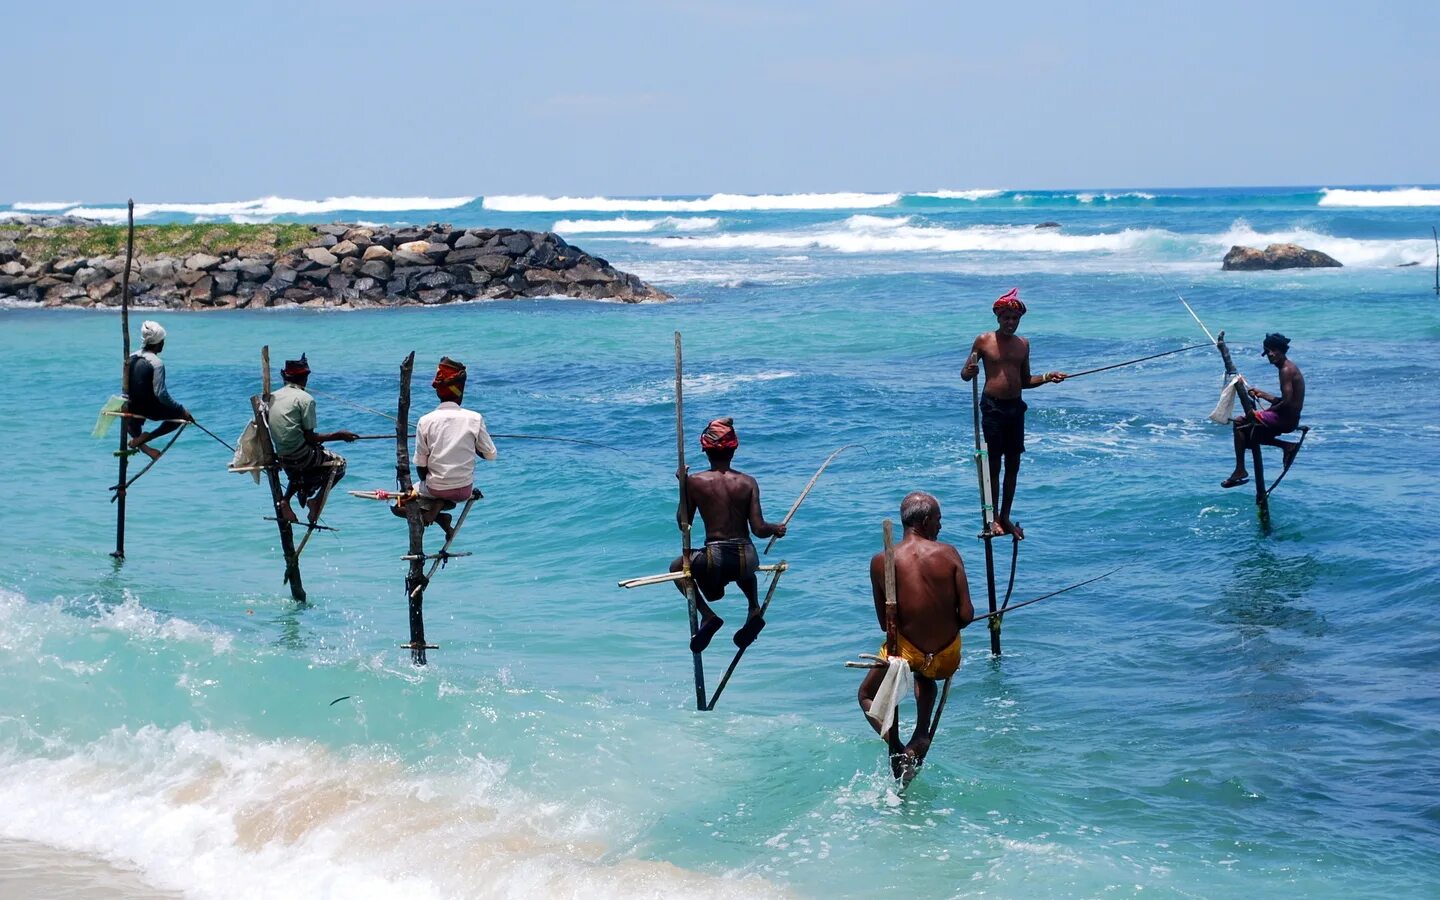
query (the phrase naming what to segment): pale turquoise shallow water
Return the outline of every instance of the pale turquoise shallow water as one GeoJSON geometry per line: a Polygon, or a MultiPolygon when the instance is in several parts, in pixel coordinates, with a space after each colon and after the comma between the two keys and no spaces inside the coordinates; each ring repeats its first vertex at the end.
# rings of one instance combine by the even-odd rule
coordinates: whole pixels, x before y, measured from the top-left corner
{"type": "MultiPolygon", "coordinates": [[[[634,307],[553,300],[372,313],[269,312],[163,316],[172,389],[203,423],[230,440],[242,429],[263,343],[280,359],[308,350],[316,389],[390,409],[400,361],[413,348],[425,373],[443,352],[471,366],[469,397],[496,431],[581,436],[627,448],[628,454],[539,442],[504,442],[464,536],[476,556],[451,563],[426,596],[432,665],[415,671],[404,652],[403,527],[373,505],[338,497],[303,562],[311,606],[288,602],[263,489],[225,471],[226,451],[192,432],[132,491],[127,562],[112,566],[111,443],[87,436],[118,372],[118,318],[101,313],[0,310],[11,358],[0,381],[12,407],[0,430],[13,481],[0,535],[0,835],[117,861],[159,886],[205,897],[279,894],[469,896],[543,890],[568,895],[912,895],[1433,896],[1440,883],[1440,697],[1435,636],[1439,314],[1424,269],[1394,269],[1387,252],[1413,253],[1423,210],[1319,210],[1312,200],[1226,197],[1206,204],[929,208],[905,226],[853,220],[917,215],[915,208],[722,214],[714,226],[659,226],[651,244],[593,229],[570,238],[678,294],[674,304],[634,307]],[[899,798],[853,701],[858,676],[839,663],[878,644],[864,568],[903,493],[931,489],[983,595],[967,389],[955,375],[995,296],[1016,284],[1027,299],[1037,369],[1083,369],[1194,342],[1200,333],[1173,295],[1182,290],[1212,328],[1227,328],[1247,375],[1273,386],[1256,346],[1264,331],[1284,330],[1309,383],[1307,450],[1274,499],[1275,532],[1258,532],[1250,494],[1216,487],[1230,467],[1228,432],[1203,421],[1219,391],[1219,359],[1203,350],[1034,391],[1017,514],[1031,535],[1020,551],[1017,601],[1123,564],[1109,579],[1011,616],[1002,660],[990,659],[983,630],[969,635],[940,739],[921,780],[899,798]],[[671,334],[685,332],[689,428],[730,413],[743,437],[738,464],[760,478],[770,517],[777,519],[830,449],[857,442],[825,475],[775,554],[791,561],[768,625],[713,714],[694,712],[683,604],[671,588],[619,591],[616,580],[662,570],[675,551],[671,334]],[[1065,219],[1067,234],[1151,233],[1133,246],[956,250],[827,246],[814,235],[928,229],[961,235],[1041,216],[1065,219]],[[1257,233],[1324,233],[1373,261],[1334,271],[1225,275],[1198,250],[1244,217],[1257,233]]],[[[349,488],[391,486],[394,450],[381,442],[351,445],[349,488]]],[[[475,206],[410,218],[551,228],[564,213],[499,213],[475,206]]],[[[386,421],[321,398],[322,427],[384,432],[386,421]]],[[[707,662],[712,686],[727,657],[728,627],[707,662]]]]}

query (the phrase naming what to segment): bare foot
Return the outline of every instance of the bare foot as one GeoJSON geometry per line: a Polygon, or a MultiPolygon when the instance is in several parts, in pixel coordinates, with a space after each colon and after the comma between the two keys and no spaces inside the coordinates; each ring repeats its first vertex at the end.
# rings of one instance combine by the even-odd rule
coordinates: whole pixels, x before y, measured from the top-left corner
{"type": "Polygon", "coordinates": [[[1013,534],[1017,540],[1024,540],[1024,531],[1016,524],[1005,518],[997,517],[996,522],[997,527],[1002,529],[998,534],[1013,534]]]}
{"type": "Polygon", "coordinates": [[[438,513],[434,521],[439,526],[446,537],[447,542],[453,538],[454,534],[454,530],[452,526],[452,518],[449,514],[443,513],[438,513]]]}
{"type": "Polygon", "coordinates": [[[994,536],[1004,536],[1006,532],[1004,527],[998,519],[993,521],[991,525],[990,534],[994,536]]]}
{"type": "Polygon", "coordinates": [[[927,755],[931,745],[931,739],[927,736],[918,736],[913,738],[906,748],[906,752],[910,754],[914,757],[916,766],[922,763],[927,755]]]}
{"type": "Polygon", "coordinates": [[[287,503],[279,509],[280,518],[285,521],[291,523],[298,523],[298,518],[288,503],[287,503]]]}
{"type": "Polygon", "coordinates": [[[143,453],[152,460],[157,460],[162,456],[161,452],[146,445],[140,445],[134,448],[143,453]]]}

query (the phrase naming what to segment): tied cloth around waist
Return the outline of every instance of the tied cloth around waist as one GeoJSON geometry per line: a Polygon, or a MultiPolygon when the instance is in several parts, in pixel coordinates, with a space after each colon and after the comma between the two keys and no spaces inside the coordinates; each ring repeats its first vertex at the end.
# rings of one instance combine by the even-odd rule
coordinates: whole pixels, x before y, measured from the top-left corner
{"type": "MultiPolygon", "coordinates": [[[[950,677],[958,670],[961,660],[961,638],[958,632],[952,643],[937,653],[927,653],[919,649],[902,635],[898,635],[899,656],[907,662],[915,674],[934,680],[942,680],[950,677]]],[[[883,643],[878,653],[881,659],[889,660],[889,656],[883,643]]]]}
{"type": "Polygon", "coordinates": [[[708,573],[732,579],[752,574],[758,569],[759,561],[758,553],[753,543],[747,539],[725,539],[705,542],[703,552],[708,573]]]}

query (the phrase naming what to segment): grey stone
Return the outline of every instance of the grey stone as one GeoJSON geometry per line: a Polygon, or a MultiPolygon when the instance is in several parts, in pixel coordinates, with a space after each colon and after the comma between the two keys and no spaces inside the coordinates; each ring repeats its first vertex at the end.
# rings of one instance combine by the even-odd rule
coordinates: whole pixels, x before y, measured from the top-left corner
{"type": "Polygon", "coordinates": [[[481,246],[483,242],[481,238],[470,232],[465,232],[453,242],[452,246],[457,250],[472,248],[481,246]]]}
{"type": "Polygon", "coordinates": [[[475,266],[485,271],[493,277],[500,277],[505,275],[511,270],[512,262],[508,256],[498,255],[487,255],[479,257],[473,261],[475,266]]]}
{"type": "Polygon", "coordinates": [[[358,272],[363,275],[383,282],[389,280],[392,270],[390,265],[385,259],[371,259],[362,263],[358,272]]]}
{"type": "Polygon", "coordinates": [[[315,241],[311,245],[323,249],[327,249],[335,246],[339,243],[339,239],[336,235],[327,234],[320,237],[315,241]]]}
{"type": "Polygon", "coordinates": [[[324,236],[343,237],[353,226],[342,223],[329,223],[313,226],[313,230],[318,234],[324,236]]]}
{"type": "Polygon", "coordinates": [[[0,265],[0,274],[11,276],[18,276],[24,274],[27,267],[18,261],[13,260],[0,265]]]}
{"type": "Polygon", "coordinates": [[[393,259],[396,266],[405,267],[422,266],[429,265],[433,262],[429,256],[424,254],[401,250],[393,253],[393,259]]]}
{"type": "Polygon", "coordinates": [[[360,255],[360,250],[355,243],[345,240],[338,243],[329,250],[337,258],[355,257],[360,255]]]}
{"type": "Polygon", "coordinates": [[[532,242],[529,236],[523,233],[513,233],[502,238],[500,242],[510,253],[516,256],[522,255],[529,251],[532,246],[532,242]]]}
{"type": "Polygon", "coordinates": [[[205,274],[201,279],[190,286],[187,297],[190,302],[208,305],[213,297],[214,287],[214,278],[205,274]]]}
{"type": "Polygon", "coordinates": [[[178,283],[186,287],[192,286],[206,276],[205,272],[201,270],[187,268],[180,270],[177,274],[176,279],[178,283]]]}
{"type": "Polygon", "coordinates": [[[336,255],[323,248],[317,247],[308,247],[301,252],[306,258],[322,266],[329,267],[333,266],[339,261],[336,255]]]}
{"type": "Polygon", "coordinates": [[[213,274],[214,290],[220,294],[230,294],[235,292],[239,282],[239,274],[234,272],[226,272],[222,271],[213,274]]]}
{"type": "Polygon", "coordinates": [[[443,303],[448,295],[448,291],[442,288],[436,289],[423,290],[418,293],[418,298],[422,304],[433,305],[443,303]]]}
{"type": "Polygon", "coordinates": [[[167,281],[175,277],[177,270],[176,261],[170,258],[160,257],[141,263],[140,270],[141,276],[154,281],[167,281]]]}
{"type": "Polygon", "coordinates": [[[391,251],[379,244],[375,244],[365,249],[362,257],[364,261],[381,260],[389,260],[392,256],[391,251]]]}
{"type": "Polygon", "coordinates": [[[110,277],[108,273],[103,270],[96,268],[85,267],[75,271],[72,279],[72,283],[82,287],[102,281],[110,277]]]}
{"type": "Polygon", "coordinates": [[[72,258],[58,261],[51,270],[72,275],[86,266],[87,261],[83,258],[72,258]]]}
{"type": "Polygon", "coordinates": [[[341,260],[338,269],[342,274],[349,275],[353,275],[358,272],[362,264],[361,259],[357,256],[347,256],[341,260]]]}
{"type": "Polygon", "coordinates": [[[218,267],[223,261],[220,257],[201,252],[187,257],[184,262],[185,268],[195,270],[206,271],[218,267]]]}
{"type": "Polygon", "coordinates": [[[1310,250],[1292,243],[1270,245],[1263,251],[1241,246],[1233,246],[1223,259],[1222,270],[1229,271],[1274,270],[1296,268],[1341,267],[1341,263],[1321,251],[1310,250]]]}

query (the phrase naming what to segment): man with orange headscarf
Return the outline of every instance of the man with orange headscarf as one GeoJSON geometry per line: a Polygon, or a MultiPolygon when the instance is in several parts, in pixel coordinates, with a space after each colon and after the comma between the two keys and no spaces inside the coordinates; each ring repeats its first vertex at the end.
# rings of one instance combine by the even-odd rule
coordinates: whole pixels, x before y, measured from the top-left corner
{"type": "MultiPolygon", "coordinates": [[[[705,526],[705,549],[691,551],[690,570],[699,593],[696,605],[703,619],[690,645],[692,652],[702,652],[724,622],[708,604],[723,598],[727,584],[738,585],[748,600],[748,618],[732,637],[736,646],[744,648],[754,641],[765,624],[759,608],[756,572],[760,563],[749,533],[762,538],[786,535],[786,525],[764,521],[758,484],[752,476],[729,467],[739,442],[731,417],[712,420],[700,437],[700,446],[709,459],[711,470],[693,475],[683,472],[686,499],[676,513],[682,528],[689,528],[698,509],[705,526]]],[[[670,566],[671,572],[682,571],[683,560],[677,557],[670,566]]],[[[685,586],[677,581],[677,586],[683,594],[685,586]]]]}
{"type": "Polygon", "coordinates": [[[980,406],[983,433],[987,447],[992,494],[990,499],[996,510],[993,529],[995,535],[1011,534],[1023,540],[1024,530],[1011,522],[1010,515],[1024,443],[1024,415],[1028,405],[1020,398],[1022,390],[1064,381],[1067,376],[1059,371],[1036,376],[1030,373],[1030,348],[1028,340],[1016,334],[1020,319],[1028,311],[1015,288],[995,300],[993,309],[998,325],[995,331],[981,334],[973,342],[971,355],[961,372],[962,380],[969,382],[978,375],[979,361],[985,362],[985,381],[980,406]],[[1001,488],[1000,470],[1004,462],[1003,500],[997,497],[1001,488]]]}
{"type": "MultiPolygon", "coordinates": [[[[425,524],[438,523],[449,539],[452,532],[451,517],[445,511],[472,497],[476,456],[495,461],[498,453],[481,414],[462,407],[466,377],[465,365],[446,356],[441,359],[432,383],[440,402],[436,409],[420,418],[416,426],[416,448],[412,459],[422,480],[417,488],[425,524]]],[[[391,508],[396,515],[404,516],[404,510],[397,506],[391,508]]]]}

